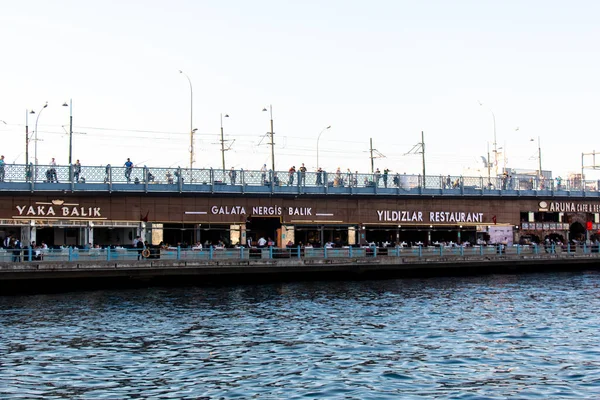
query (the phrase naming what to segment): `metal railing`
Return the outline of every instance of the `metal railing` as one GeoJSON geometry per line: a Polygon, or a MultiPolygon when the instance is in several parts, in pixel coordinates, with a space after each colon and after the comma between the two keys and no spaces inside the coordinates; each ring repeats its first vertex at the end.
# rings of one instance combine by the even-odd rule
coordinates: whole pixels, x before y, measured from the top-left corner
{"type": "Polygon", "coordinates": [[[211,248],[194,249],[175,247],[166,249],[150,248],[144,250],[123,248],[87,249],[70,248],[58,249],[0,249],[0,262],[8,263],[49,262],[116,261],[138,261],[179,260],[183,261],[206,260],[262,260],[295,259],[313,260],[318,259],[360,259],[394,257],[435,260],[444,258],[478,256],[492,257],[538,255],[560,256],[585,255],[594,255],[600,257],[599,246],[579,245],[553,245],[518,245],[510,246],[498,245],[465,247],[461,246],[442,247],[354,247],[332,248],[305,248],[301,247],[279,248],[274,247],[254,248],[211,248]]]}
{"type": "Polygon", "coordinates": [[[423,176],[419,175],[346,172],[301,172],[244,170],[196,169],[155,167],[93,166],[64,166],[7,164],[0,168],[0,189],[53,190],[74,190],[170,191],[199,191],[243,193],[248,192],[338,194],[431,194],[468,195],[498,194],[518,195],[530,192],[537,194],[543,193],[568,196],[573,192],[598,195],[599,181],[563,180],[545,180],[536,178],[522,179],[509,177],[423,176]]]}

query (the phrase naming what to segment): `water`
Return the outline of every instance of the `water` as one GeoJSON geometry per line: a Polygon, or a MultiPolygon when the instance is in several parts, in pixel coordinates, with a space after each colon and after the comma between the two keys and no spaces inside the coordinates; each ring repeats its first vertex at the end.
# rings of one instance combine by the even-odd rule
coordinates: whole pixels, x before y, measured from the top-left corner
{"type": "Polygon", "coordinates": [[[156,288],[0,298],[0,398],[55,399],[199,398],[382,399],[414,398],[497,399],[597,398],[600,393],[600,348],[597,341],[600,330],[600,274],[593,273],[528,275],[351,282],[319,282],[209,288],[156,288]]]}

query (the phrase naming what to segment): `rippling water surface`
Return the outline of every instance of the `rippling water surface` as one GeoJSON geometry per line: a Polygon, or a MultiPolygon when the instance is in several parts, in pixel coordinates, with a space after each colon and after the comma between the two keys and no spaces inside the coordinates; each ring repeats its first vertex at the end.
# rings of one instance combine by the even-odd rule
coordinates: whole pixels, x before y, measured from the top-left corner
{"type": "Polygon", "coordinates": [[[294,283],[210,288],[156,288],[13,297],[0,297],[0,398],[100,398],[115,399],[138,398],[337,398],[360,399],[436,398],[478,399],[485,398],[597,398],[600,394],[600,274],[587,273],[347,282],[294,283]]]}

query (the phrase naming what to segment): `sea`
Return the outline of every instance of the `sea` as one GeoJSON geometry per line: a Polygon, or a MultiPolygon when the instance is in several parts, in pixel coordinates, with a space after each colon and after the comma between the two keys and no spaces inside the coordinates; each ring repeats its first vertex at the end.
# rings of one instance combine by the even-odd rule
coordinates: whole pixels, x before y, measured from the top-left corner
{"type": "Polygon", "coordinates": [[[154,287],[130,289],[113,289],[16,296],[0,296],[0,399],[516,399],[600,399],[600,272],[585,272],[359,281],[324,281],[200,287],[154,287]]]}

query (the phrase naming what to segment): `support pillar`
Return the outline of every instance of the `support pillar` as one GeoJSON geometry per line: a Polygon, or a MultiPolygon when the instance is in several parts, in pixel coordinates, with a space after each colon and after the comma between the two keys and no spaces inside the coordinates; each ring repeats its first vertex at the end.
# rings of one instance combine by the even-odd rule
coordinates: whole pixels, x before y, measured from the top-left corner
{"type": "Polygon", "coordinates": [[[319,231],[320,243],[323,248],[324,248],[325,244],[324,231],[324,226],[320,225],[322,226],[319,226],[319,231]]]}
{"type": "Polygon", "coordinates": [[[248,245],[247,240],[247,236],[246,225],[247,224],[244,223],[240,224],[240,243],[241,245],[246,246],[248,245]]]}
{"type": "Polygon", "coordinates": [[[22,245],[22,247],[26,247],[30,245],[32,239],[31,238],[31,231],[35,228],[34,224],[36,222],[32,221],[27,225],[22,227],[21,230],[20,241],[22,245]]]}
{"type": "Polygon", "coordinates": [[[360,226],[359,229],[359,243],[362,247],[363,246],[368,244],[366,238],[366,229],[364,226],[360,226]]]}
{"type": "Polygon", "coordinates": [[[28,246],[31,242],[35,241],[37,245],[37,228],[34,221],[31,221],[29,229],[29,240],[27,244],[28,246]]]}
{"type": "Polygon", "coordinates": [[[348,228],[348,245],[351,246],[356,244],[357,243],[356,236],[356,228],[353,226],[349,227],[348,228]]]}
{"type": "Polygon", "coordinates": [[[230,241],[231,245],[239,245],[244,243],[241,240],[241,225],[237,224],[233,224],[231,225],[230,226],[230,241]]]}
{"type": "Polygon", "coordinates": [[[137,228],[137,236],[139,236],[143,242],[147,241],[149,239],[145,236],[147,235],[146,224],[145,222],[140,222],[139,226],[137,228]]]}
{"type": "Polygon", "coordinates": [[[294,226],[292,226],[282,225],[281,230],[281,235],[279,239],[280,239],[281,247],[285,247],[290,240],[293,243],[295,243],[295,231],[294,226]]]}
{"type": "Polygon", "coordinates": [[[92,248],[94,244],[94,232],[93,228],[94,226],[93,222],[90,221],[87,226],[85,230],[85,239],[84,246],[89,245],[90,248],[92,248]]]}

